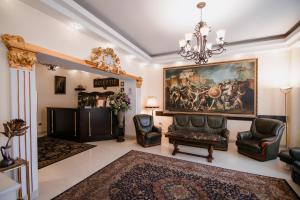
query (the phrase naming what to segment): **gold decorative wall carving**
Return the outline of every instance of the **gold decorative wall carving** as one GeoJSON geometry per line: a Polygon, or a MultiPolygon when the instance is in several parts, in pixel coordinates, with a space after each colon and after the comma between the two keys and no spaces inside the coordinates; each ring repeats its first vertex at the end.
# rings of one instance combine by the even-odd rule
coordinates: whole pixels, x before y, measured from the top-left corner
{"type": "Polygon", "coordinates": [[[24,39],[20,36],[11,35],[7,34],[3,34],[1,37],[3,42],[7,48],[8,50],[7,56],[10,67],[27,69],[31,70],[34,64],[37,62],[36,53],[29,51],[24,50],[25,48],[25,43],[24,39]]]}
{"type": "Polygon", "coordinates": [[[92,63],[97,66],[95,67],[104,71],[110,72],[116,74],[125,74],[126,72],[121,69],[121,66],[119,57],[117,56],[112,48],[108,48],[104,49],[100,47],[92,49],[92,50],[90,58],[90,61],[87,61],[87,63],[93,62],[92,63]]]}
{"type": "Polygon", "coordinates": [[[120,61],[119,57],[115,54],[114,50],[110,48],[102,49],[101,47],[93,49],[91,55],[91,60],[84,60],[68,55],[35,45],[26,43],[23,37],[17,35],[3,34],[1,37],[2,41],[8,49],[8,55],[7,53],[8,60],[10,67],[16,68],[20,68],[31,69],[37,61],[36,54],[40,53],[41,54],[47,55],[68,61],[85,67],[92,68],[120,76],[121,78],[135,80],[136,82],[136,87],[140,88],[142,84],[142,78],[132,74],[127,73],[121,69],[120,65],[120,61]]]}

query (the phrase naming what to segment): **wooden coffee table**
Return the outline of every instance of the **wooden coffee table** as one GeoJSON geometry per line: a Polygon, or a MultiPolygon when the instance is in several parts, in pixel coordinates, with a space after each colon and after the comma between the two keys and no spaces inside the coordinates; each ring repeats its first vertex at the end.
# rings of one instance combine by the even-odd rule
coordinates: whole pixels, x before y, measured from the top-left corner
{"type": "Polygon", "coordinates": [[[184,133],[168,132],[170,133],[166,133],[166,137],[168,137],[172,140],[173,140],[174,149],[171,155],[175,155],[176,153],[180,153],[206,158],[208,162],[212,162],[213,158],[213,153],[214,145],[219,144],[222,140],[218,137],[214,137],[210,135],[203,133],[201,133],[197,134],[197,137],[192,137],[193,134],[189,133],[184,133]],[[208,151],[208,155],[202,155],[185,152],[180,151],[178,147],[178,145],[186,145],[190,144],[188,143],[193,144],[188,146],[192,146],[199,147],[207,146],[208,151]]]}

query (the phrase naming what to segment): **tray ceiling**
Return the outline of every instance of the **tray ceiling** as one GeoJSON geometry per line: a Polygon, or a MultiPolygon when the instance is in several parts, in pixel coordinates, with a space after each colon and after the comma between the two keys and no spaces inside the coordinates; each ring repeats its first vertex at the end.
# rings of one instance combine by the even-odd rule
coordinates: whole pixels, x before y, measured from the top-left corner
{"type": "MultiPolygon", "coordinates": [[[[81,6],[98,18],[104,22],[131,42],[151,56],[157,56],[178,51],[178,40],[183,38],[184,34],[193,31],[196,24],[199,20],[200,16],[199,10],[195,6],[200,1],[190,0],[110,0],[74,0],[81,6]]],[[[300,0],[242,0],[228,0],[224,1],[216,0],[209,0],[204,10],[203,15],[205,21],[211,26],[213,31],[220,28],[226,29],[226,42],[232,42],[253,39],[277,35],[284,34],[300,20],[300,0]]],[[[208,38],[213,42],[216,34],[212,32],[208,38]]]]}

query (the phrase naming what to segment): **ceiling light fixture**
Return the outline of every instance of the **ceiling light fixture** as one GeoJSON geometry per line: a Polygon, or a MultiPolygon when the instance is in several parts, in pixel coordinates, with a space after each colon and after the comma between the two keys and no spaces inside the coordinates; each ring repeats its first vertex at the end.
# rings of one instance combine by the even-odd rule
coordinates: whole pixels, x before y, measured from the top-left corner
{"type": "Polygon", "coordinates": [[[83,27],[80,23],[74,22],[72,22],[71,25],[71,27],[75,29],[75,30],[79,30],[83,28],[83,27]]]}
{"type": "Polygon", "coordinates": [[[217,31],[216,32],[217,37],[216,38],[216,48],[213,48],[213,47],[212,43],[208,43],[207,41],[208,33],[210,32],[210,28],[207,24],[207,23],[202,20],[202,10],[205,6],[206,4],[205,2],[201,2],[197,4],[197,8],[201,9],[200,10],[201,14],[200,13],[201,18],[200,22],[196,25],[194,33],[189,33],[185,34],[185,39],[179,41],[180,51],[177,53],[187,60],[194,60],[196,64],[206,64],[211,56],[223,53],[225,50],[224,46],[226,43],[224,42],[225,34],[225,30],[222,29],[217,31]]]}

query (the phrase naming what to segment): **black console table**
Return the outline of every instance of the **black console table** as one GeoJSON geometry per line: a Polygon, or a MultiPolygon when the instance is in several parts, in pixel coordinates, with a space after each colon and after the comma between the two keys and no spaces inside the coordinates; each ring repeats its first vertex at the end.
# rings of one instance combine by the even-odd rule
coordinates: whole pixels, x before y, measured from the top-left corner
{"type": "Polygon", "coordinates": [[[124,133],[118,127],[117,117],[113,113],[110,108],[71,108],[55,108],[47,107],[47,135],[64,139],[82,142],[96,141],[99,140],[114,139],[124,133]]]}

